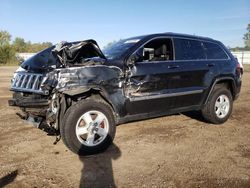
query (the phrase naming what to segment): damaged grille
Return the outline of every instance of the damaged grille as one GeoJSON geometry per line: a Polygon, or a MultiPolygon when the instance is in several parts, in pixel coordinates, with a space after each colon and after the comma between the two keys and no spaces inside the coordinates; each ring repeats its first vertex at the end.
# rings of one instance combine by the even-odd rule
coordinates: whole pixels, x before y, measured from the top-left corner
{"type": "Polygon", "coordinates": [[[18,91],[31,92],[43,94],[46,94],[45,91],[41,90],[41,87],[40,87],[43,80],[43,75],[41,74],[37,74],[29,73],[23,72],[25,73],[18,72],[15,76],[12,83],[11,90],[18,91]]]}

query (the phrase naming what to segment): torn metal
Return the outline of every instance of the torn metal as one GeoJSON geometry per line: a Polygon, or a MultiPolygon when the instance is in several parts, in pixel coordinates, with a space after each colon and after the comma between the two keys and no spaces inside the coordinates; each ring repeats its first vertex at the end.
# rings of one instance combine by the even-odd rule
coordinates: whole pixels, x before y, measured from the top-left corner
{"type": "MultiPolygon", "coordinates": [[[[97,44],[96,41],[92,40],[86,40],[88,41],[73,42],[75,43],[62,42],[56,45],[52,52],[56,57],[58,57],[59,62],[65,67],[70,66],[75,66],[88,63],[93,57],[99,57],[105,59],[106,59],[104,55],[97,44]]],[[[100,62],[98,63],[102,63],[104,62],[100,62]]]]}
{"type": "Polygon", "coordinates": [[[81,66],[101,64],[105,64],[107,60],[97,44],[95,40],[88,40],[84,41],[70,43],[68,42],[62,42],[54,46],[52,46],[38,53],[22,63],[21,67],[27,71],[34,73],[34,72],[39,73],[46,73],[51,71],[55,69],[62,68],[81,66]]]}
{"type": "Polygon", "coordinates": [[[14,91],[13,98],[8,102],[12,106],[17,106],[21,107],[24,119],[32,123],[37,127],[50,132],[58,133],[59,129],[59,125],[65,112],[70,105],[75,102],[90,95],[90,91],[96,91],[111,104],[115,104],[113,107],[116,113],[122,113],[122,107],[125,102],[122,96],[122,89],[124,76],[122,71],[119,67],[110,65],[107,64],[107,60],[94,40],[86,40],[88,41],[74,42],[75,43],[62,42],[52,48],[44,50],[22,64],[22,68],[18,69],[14,76],[11,90],[14,91]]]}

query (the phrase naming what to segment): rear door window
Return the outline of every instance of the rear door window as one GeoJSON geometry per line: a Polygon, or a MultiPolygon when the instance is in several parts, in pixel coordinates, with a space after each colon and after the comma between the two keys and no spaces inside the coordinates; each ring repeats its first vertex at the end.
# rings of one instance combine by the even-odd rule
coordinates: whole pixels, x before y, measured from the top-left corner
{"type": "Polygon", "coordinates": [[[174,39],[175,51],[175,59],[178,60],[197,60],[206,59],[206,56],[201,42],[197,40],[182,39],[176,38],[174,39]]]}
{"type": "Polygon", "coordinates": [[[228,59],[228,57],[224,50],[218,45],[214,43],[208,42],[203,42],[203,44],[207,58],[208,59],[228,59]]]}

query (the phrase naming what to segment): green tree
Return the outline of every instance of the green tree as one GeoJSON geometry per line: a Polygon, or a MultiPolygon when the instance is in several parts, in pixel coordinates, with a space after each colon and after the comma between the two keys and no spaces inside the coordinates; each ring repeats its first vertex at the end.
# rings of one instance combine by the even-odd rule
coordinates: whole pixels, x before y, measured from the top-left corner
{"type": "Polygon", "coordinates": [[[48,42],[38,43],[32,43],[29,41],[25,44],[27,44],[27,52],[31,52],[33,53],[38,52],[45,49],[46,48],[50,47],[51,45],[52,47],[52,43],[48,42]]]}
{"type": "Polygon", "coordinates": [[[23,38],[17,37],[16,37],[12,44],[15,51],[20,53],[25,52],[27,52],[27,44],[23,38]]]}
{"type": "Polygon", "coordinates": [[[15,52],[11,46],[10,45],[6,45],[4,46],[0,46],[0,65],[5,64],[12,64],[16,62],[15,53],[15,52]]]}
{"type": "Polygon", "coordinates": [[[17,36],[11,44],[11,35],[6,31],[0,31],[0,64],[17,64],[16,53],[19,52],[19,53],[26,52],[30,52],[34,53],[42,50],[51,46],[52,46],[52,43],[48,42],[38,43],[32,43],[29,41],[26,42],[23,38],[18,37],[17,36]]]}
{"type": "Polygon", "coordinates": [[[245,43],[245,48],[250,49],[250,22],[247,27],[247,33],[245,33],[243,38],[245,43]]]}
{"type": "Polygon", "coordinates": [[[0,46],[9,45],[11,40],[11,35],[6,31],[0,31],[0,46]]]}
{"type": "Polygon", "coordinates": [[[4,64],[11,63],[15,62],[15,52],[10,44],[11,39],[11,35],[6,31],[0,31],[0,64],[4,64]]]}

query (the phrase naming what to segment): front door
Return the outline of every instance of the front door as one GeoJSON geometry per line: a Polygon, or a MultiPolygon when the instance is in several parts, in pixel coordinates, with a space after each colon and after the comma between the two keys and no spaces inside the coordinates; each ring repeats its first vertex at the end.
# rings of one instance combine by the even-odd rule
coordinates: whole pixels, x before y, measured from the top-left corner
{"type": "Polygon", "coordinates": [[[127,98],[126,108],[129,114],[137,114],[144,113],[165,111],[169,109],[174,107],[175,103],[175,96],[171,96],[171,91],[168,89],[171,84],[171,78],[179,69],[178,65],[173,64],[173,48],[172,39],[168,38],[159,38],[151,40],[142,47],[135,52],[139,54],[135,64],[133,64],[128,72],[128,79],[125,85],[124,92],[127,98]]]}

